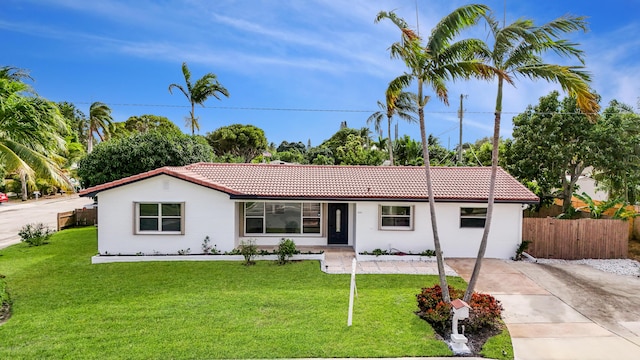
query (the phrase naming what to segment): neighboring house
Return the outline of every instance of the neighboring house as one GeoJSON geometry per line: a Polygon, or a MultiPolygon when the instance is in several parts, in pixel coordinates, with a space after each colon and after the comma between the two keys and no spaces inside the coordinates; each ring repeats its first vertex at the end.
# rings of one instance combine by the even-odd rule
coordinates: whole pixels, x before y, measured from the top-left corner
{"type": "MultiPolygon", "coordinates": [[[[219,251],[230,251],[246,239],[254,239],[258,245],[277,245],[282,238],[292,238],[298,246],[352,246],[356,252],[371,251],[377,248],[417,253],[434,248],[427,198],[425,168],[421,167],[330,166],[198,163],[182,167],[166,167],[89,188],[81,192],[81,196],[99,196],[98,249],[100,254],[176,254],[179,250],[191,249],[191,253],[199,253],[204,238],[208,235],[219,251]]],[[[484,226],[490,171],[489,167],[436,167],[432,170],[439,231],[445,257],[476,257],[484,226]]],[[[499,168],[493,221],[486,256],[493,258],[511,258],[521,240],[522,210],[524,204],[536,203],[540,199],[503,170],[499,168]]]]}

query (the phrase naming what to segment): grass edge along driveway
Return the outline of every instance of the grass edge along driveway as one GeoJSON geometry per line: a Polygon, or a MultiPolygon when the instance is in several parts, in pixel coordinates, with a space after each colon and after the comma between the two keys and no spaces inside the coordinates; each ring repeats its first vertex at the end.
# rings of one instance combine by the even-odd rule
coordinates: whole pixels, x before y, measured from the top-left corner
{"type": "MultiPolygon", "coordinates": [[[[353,327],[346,326],[350,275],[329,275],[321,272],[317,261],[303,261],[280,266],[266,260],[248,268],[239,262],[151,262],[91,265],[89,258],[97,252],[95,228],[63,230],[54,235],[48,245],[31,248],[22,243],[0,251],[0,273],[5,275],[13,302],[12,318],[0,327],[0,358],[12,359],[53,358],[118,358],[137,359],[160,358],[185,359],[232,358],[367,357],[446,356],[452,354],[444,343],[436,339],[429,325],[413,314],[416,309],[415,295],[420,288],[437,282],[437,276],[417,275],[358,275],[358,297],[355,303],[353,327]]],[[[462,287],[466,286],[460,278],[451,278],[452,285],[462,287]]],[[[504,347],[504,334],[498,346],[504,347]]]]}

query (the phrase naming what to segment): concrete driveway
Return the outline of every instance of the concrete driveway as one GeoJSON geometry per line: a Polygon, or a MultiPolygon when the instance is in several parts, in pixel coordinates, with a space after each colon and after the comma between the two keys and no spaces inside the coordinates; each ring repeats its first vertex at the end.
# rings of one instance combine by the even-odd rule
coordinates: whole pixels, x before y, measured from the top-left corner
{"type": "MultiPolygon", "coordinates": [[[[516,359],[640,359],[640,278],[606,273],[584,265],[567,264],[559,265],[549,265],[486,259],[483,265],[476,290],[494,295],[504,306],[503,316],[511,335],[516,359]]],[[[473,267],[473,259],[449,259],[446,263],[468,281],[473,267]]]]}
{"type": "Polygon", "coordinates": [[[46,199],[32,200],[25,202],[19,202],[3,203],[0,207],[0,249],[21,242],[17,233],[25,224],[41,222],[56,230],[57,213],[69,211],[87,206],[93,203],[92,198],[81,198],[76,195],[70,195],[46,199]]]}

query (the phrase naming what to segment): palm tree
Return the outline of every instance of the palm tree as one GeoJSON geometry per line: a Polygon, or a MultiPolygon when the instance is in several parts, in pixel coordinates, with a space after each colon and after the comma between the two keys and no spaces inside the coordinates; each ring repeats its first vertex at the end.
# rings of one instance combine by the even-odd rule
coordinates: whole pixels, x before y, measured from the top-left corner
{"type": "Polygon", "coordinates": [[[198,119],[195,115],[195,103],[204,106],[204,103],[208,98],[212,96],[219,100],[220,100],[219,94],[229,97],[229,94],[226,88],[219,83],[217,76],[213,73],[207,73],[193,84],[191,82],[191,74],[186,62],[183,62],[182,69],[186,85],[186,89],[181,85],[173,83],[169,85],[169,91],[172,95],[172,89],[176,88],[180,90],[191,104],[190,117],[186,118],[187,127],[191,128],[192,134],[193,136],[196,130],[200,129],[198,119]]]}
{"type": "Polygon", "coordinates": [[[520,76],[532,79],[540,79],[557,83],[567,92],[576,98],[579,107],[584,114],[593,117],[598,113],[599,108],[596,95],[591,91],[588,85],[590,77],[584,70],[584,66],[565,66],[545,63],[541,56],[550,50],[560,56],[577,59],[583,64],[583,52],[577,48],[577,45],[558,38],[561,34],[586,29],[584,17],[563,16],[537,28],[531,20],[520,19],[507,26],[500,27],[499,22],[489,14],[486,18],[493,42],[492,49],[484,43],[484,54],[488,65],[494,68],[498,84],[495,113],[490,184],[485,226],[476,261],[464,299],[468,301],[473,293],[481,267],[487,244],[493,212],[498,162],[498,150],[504,81],[510,82],[507,78],[520,76]]]}
{"type": "Polygon", "coordinates": [[[481,41],[473,39],[465,39],[452,43],[453,39],[464,29],[475,24],[489,9],[483,5],[472,4],[458,8],[441,20],[432,31],[424,47],[418,35],[408,27],[407,23],[393,12],[380,12],[374,21],[378,22],[384,19],[390,19],[401,31],[402,40],[391,45],[391,57],[403,60],[409,71],[391,81],[389,87],[392,92],[398,93],[413,81],[417,82],[417,92],[416,99],[421,136],[431,222],[439,275],[440,284],[445,302],[451,302],[444,268],[444,261],[437,226],[433,188],[431,179],[428,144],[426,133],[424,117],[424,108],[431,97],[423,95],[424,86],[430,87],[438,98],[448,105],[448,94],[446,82],[450,80],[465,79],[473,76],[488,77],[492,74],[491,69],[474,58],[473,51],[481,41]]]}
{"type": "Polygon", "coordinates": [[[363,127],[358,130],[357,129],[358,135],[362,140],[363,144],[363,145],[366,149],[370,149],[371,141],[371,130],[367,127],[363,127]]]}
{"type": "Polygon", "coordinates": [[[385,151],[386,148],[388,148],[389,139],[387,138],[385,138],[379,135],[377,140],[373,140],[372,143],[372,150],[375,145],[375,149],[382,151],[385,151]]]}
{"type": "Polygon", "coordinates": [[[417,166],[423,166],[422,147],[421,143],[411,139],[408,135],[404,135],[395,142],[394,149],[397,159],[400,165],[417,166]]]}
{"type": "Polygon", "coordinates": [[[33,185],[37,176],[66,189],[73,189],[68,179],[62,172],[59,165],[62,161],[56,154],[65,152],[65,141],[62,135],[67,131],[66,123],[56,105],[35,95],[24,94],[35,94],[29,86],[11,77],[0,77],[0,160],[5,171],[17,173],[20,177],[22,186],[22,199],[26,201],[28,185],[33,185]]]}
{"type": "Polygon", "coordinates": [[[27,70],[10,66],[2,66],[0,69],[0,79],[4,79],[8,80],[21,82],[24,80],[34,80],[29,74],[27,70]]]}
{"type": "Polygon", "coordinates": [[[411,123],[416,122],[416,118],[412,115],[417,112],[416,110],[415,101],[411,93],[402,91],[398,93],[393,92],[392,89],[387,89],[386,94],[386,102],[384,103],[377,101],[378,106],[381,110],[374,113],[367,120],[367,124],[374,123],[374,128],[378,133],[382,134],[382,129],[381,125],[384,118],[387,119],[388,150],[390,162],[390,165],[394,166],[393,145],[391,134],[391,125],[393,116],[396,115],[401,119],[411,123]]]}
{"type": "Polygon", "coordinates": [[[113,120],[111,114],[111,109],[106,104],[99,102],[95,102],[91,104],[89,113],[88,126],[87,149],[87,153],[92,153],[93,147],[94,135],[97,135],[101,142],[108,138],[112,127],[113,120]]]}

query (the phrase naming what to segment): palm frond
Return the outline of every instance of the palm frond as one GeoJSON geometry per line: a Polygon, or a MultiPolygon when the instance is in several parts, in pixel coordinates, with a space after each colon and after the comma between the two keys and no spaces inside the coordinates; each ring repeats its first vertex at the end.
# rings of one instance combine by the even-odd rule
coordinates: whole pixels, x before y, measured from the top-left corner
{"type": "Polygon", "coordinates": [[[588,85],[588,81],[590,80],[590,76],[588,72],[584,71],[584,67],[580,66],[565,66],[550,64],[536,64],[519,68],[518,73],[532,79],[542,79],[559,84],[565,92],[576,99],[578,106],[583,114],[587,115],[592,121],[596,117],[599,111],[598,97],[591,90],[588,85]]]}
{"type": "Polygon", "coordinates": [[[382,110],[378,111],[372,114],[367,118],[366,122],[368,125],[373,124],[374,126],[375,131],[379,133],[381,132],[381,126],[382,122],[387,116],[387,108],[382,102],[378,101],[377,103],[379,108],[382,110]]]}
{"type": "Polygon", "coordinates": [[[213,96],[217,99],[221,99],[217,94],[219,93],[229,98],[229,93],[227,89],[222,86],[218,81],[216,75],[212,73],[206,73],[202,78],[198,79],[191,90],[191,98],[194,103],[202,105],[209,97],[213,96]]]}
{"type": "Polygon", "coordinates": [[[27,173],[27,176],[34,177],[35,173],[27,163],[13,150],[15,142],[7,139],[0,139],[0,159],[2,159],[3,165],[6,171],[11,172],[17,171],[21,170],[27,173]]]}
{"type": "Polygon", "coordinates": [[[183,62],[181,67],[183,75],[187,88],[189,94],[193,93],[192,92],[191,75],[191,73],[186,62],[183,62]]]}
{"type": "Polygon", "coordinates": [[[438,54],[450,44],[451,40],[457,36],[462,30],[476,24],[481,17],[485,16],[490,10],[487,6],[478,4],[471,4],[458,8],[444,18],[434,27],[426,45],[428,51],[438,54]]]}
{"type": "Polygon", "coordinates": [[[377,23],[384,19],[387,19],[394,23],[399,29],[408,28],[408,25],[405,20],[396,15],[393,11],[388,12],[384,11],[380,11],[376,16],[375,20],[374,18],[374,23],[377,23]]]}
{"type": "Polygon", "coordinates": [[[557,39],[560,35],[576,31],[588,32],[588,25],[586,21],[586,17],[582,16],[577,16],[565,15],[540,26],[539,29],[549,36],[557,39]]]}
{"type": "Polygon", "coordinates": [[[179,84],[172,83],[174,84],[170,84],[168,89],[171,95],[172,93],[173,95],[172,89],[175,88],[179,89],[187,99],[188,100],[190,101],[191,100],[189,95],[185,89],[184,88],[184,87],[179,84]]]}

